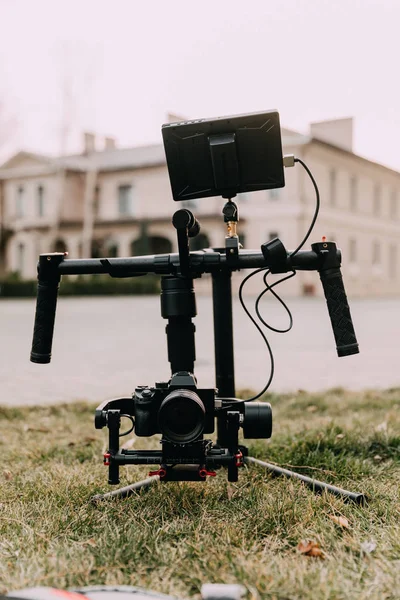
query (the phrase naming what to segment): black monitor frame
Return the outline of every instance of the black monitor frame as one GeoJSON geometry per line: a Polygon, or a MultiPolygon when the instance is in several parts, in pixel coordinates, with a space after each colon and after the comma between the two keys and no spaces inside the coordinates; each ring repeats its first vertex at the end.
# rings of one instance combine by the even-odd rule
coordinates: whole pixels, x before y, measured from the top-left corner
{"type": "Polygon", "coordinates": [[[232,198],[241,193],[279,188],[285,185],[279,113],[275,109],[271,111],[211,119],[202,119],[162,125],[162,132],[173,197],[175,201],[184,201],[198,198],[218,196],[232,198]]]}

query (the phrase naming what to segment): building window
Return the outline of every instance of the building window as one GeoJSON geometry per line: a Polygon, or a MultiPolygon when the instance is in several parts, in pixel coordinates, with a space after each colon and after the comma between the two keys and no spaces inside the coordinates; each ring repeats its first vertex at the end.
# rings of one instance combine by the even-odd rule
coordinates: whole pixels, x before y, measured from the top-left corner
{"type": "Polygon", "coordinates": [[[349,242],[349,262],[354,264],[355,262],[356,264],[357,256],[357,247],[356,240],[354,239],[350,239],[349,242]]]}
{"type": "Polygon", "coordinates": [[[273,189],[269,190],[269,197],[271,200],[275,200],[279,199],[281,190],[278,188],[273,189]]]}
{"type": "Polygon", "coordinates": [[[17,189],[16,200],[16,215],[18,218],[23,217],[24,211],[24,187],[20,185],[17,189]]]}
{"type": "Polygon", "coordinates": [[[120,185],[118,188],[118,212],[119,216],[128,216],[132,214],[132,185],[120,185]]]}
{"type": "Polygon", "coordinates": [[[331,207],[336,205],[336,187],[337,182],[336,171],[333,169],[331,169],[329,177],[329,193],[331,207]]]}
{"type": "Polygon", "coordinates": [[[398,215],[398,203],[397,190],[393,189],[391,194],[390,203],[390,217],[393,219],[397,219],[398,215]]]}
{"type": "Polygon", "coordinates": [[[397,246],[393,244],[392,243],[389,247],[389,275],[392,279],[396,279],[397,277],[397,246]]]}
{"type": "Polygon", "coordinates": [[[209,238],[206,233],[204,233],[200,232],[196,237],[190,239],[189,242],[190,246],[190,250],[193,251],[201,250],[210,247],[210,242],[209,238]]]}
{"type": "Polygon", "coordinates": [[[373,213],[375,216],[379,216],[381,212],[381,189],[379,184],[374,185],[373,207],[373,213]]]}
{"type": "Polygon", "coordinates": [[[381,250],[380,243],[376,241],[374,243],[373,241],[372,254],[372,264],[375,265],[379,265],[381,261],[381,250]]]}
{"type": "Polygon", "coordinates": [[[355,176],[352,176],[350,182],[350,209],[352,212],[356,212],[357,208],[357,193],[358,191],[357,180],[355,176]]]}
{"type": "Polygon", "coordinates": [[[43,217],[44,215],[44,187],[40,184],[37,189],[37,212],[39,217],[43,217]]]}
{"type": "Polygon", "coordinates": [[[63,239],[59,238],[54,242],[53,249],[54,247],[54,252],[60,252],[64,253],[68,252],[67,246],[65,241],[63,239]]]}
{"type": "Polygon", "coordinates": [[[108,257],[113,258],[117,258],[119,254],[119,247],[117,243],[113,243],[109,245],[108,250],[108,257]]]}
{"type": "Polygon", "coordinates": [[[17,271],[22,275],[24,270],[25,256],[25,244],[21,243],[19,243],[17,247],[17,271]]]}

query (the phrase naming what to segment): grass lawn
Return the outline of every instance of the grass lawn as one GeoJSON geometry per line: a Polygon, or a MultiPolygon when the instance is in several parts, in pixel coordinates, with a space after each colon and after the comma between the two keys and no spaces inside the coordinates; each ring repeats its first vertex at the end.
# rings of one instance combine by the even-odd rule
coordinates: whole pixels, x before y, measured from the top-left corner
{"type": "MultiPolygon", "coordinates": [[[[367,492],[371,500],[366,508],[346,503],[330,495],[317,496],[297,481],[270,478],[260,467],[243,468],[238,484],[228,484],[223,470],[205,483],[161,483],[135,497],[91,505],[91,495],[109,490],[106,468],[101,464],[107,438],[106,430],[96,431],[93,425],[93,406],[82,403],[40,408],[0,408],[0,449],[3,461],[0,471],[0,592],[40,585],[66,587],[100,584],[138,585],[179,596],[198,596],[203,582],[240,582],[248,589],[248,598],[295,599],[400,599],[400,389],[381,392],[350,393],[337,390],[315,395],[305,393],[283,396],[269,396],[274,412],[274,432],[271,441],[254,441],[249,444],[253,455],[281,465],[297,467],[301,472],[351,490],[367,492]],[[307,542],[314,542],[314,556],[306,555],[307,542]]],[[[144,477],[148,470],[138,467],[122,467],[121,486],[144,477]]],[[[135,441],[135,447],[157,446],[157,439],[135,441]]]]}

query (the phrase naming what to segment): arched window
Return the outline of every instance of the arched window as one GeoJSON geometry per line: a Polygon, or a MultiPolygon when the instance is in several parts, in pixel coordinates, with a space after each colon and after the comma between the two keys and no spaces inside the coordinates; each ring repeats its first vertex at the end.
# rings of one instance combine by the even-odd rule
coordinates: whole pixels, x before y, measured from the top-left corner
{"type": "Polygon", "coordinates": [[[149,237],[149,241],[150,251],[151,254],[167,254],[172,252],[172,244],[170,240],[166,238],[159,236],[153,236],[149,237]]]}
{"type": "Polygon", "coordinates": [[[102,258],[103,256],[103,244],[102,240],[94,239],[93,241],[92,239],[91,250],[91,257],[94,258],[102,258]]]}
{"type": "Polygon", "coordinates": [[[170,240],[161,236],[148,236],[138,238],[131,243],[131,256],[138,256],[148,254],[168,254],[172,252],[172,244],[170,240]]]}
{"type": "Polygon", "coordinates": [[[107,253],[109,258],[117,258],[119,254],[119,247],[117,243],[115,242],[114,242],[110,244],[109,243],[107,253]]]}
{"type": "Polygon", "coordinates": [[[198,235],[193,238],[190,238],[189,243],[190,250],[194,251],[199,250],[210,247],[210,242],[208,237],[207,234],[203,233],[199,233],[198,235]]]}
{"type": "Polygon", "coordinates": [[[55,241],[54,246],[54,252],[67,252],[67,246],[64,240],[60,238],[59,238],[55,241]]]}
{"type": "Polygon", "coordinates": [[[21,275],[22,275],[24,270],[25,262],[25,244],[21,242],[21,243],[18,244],[17,249],[17,270],[20,276],[21,275]]]}

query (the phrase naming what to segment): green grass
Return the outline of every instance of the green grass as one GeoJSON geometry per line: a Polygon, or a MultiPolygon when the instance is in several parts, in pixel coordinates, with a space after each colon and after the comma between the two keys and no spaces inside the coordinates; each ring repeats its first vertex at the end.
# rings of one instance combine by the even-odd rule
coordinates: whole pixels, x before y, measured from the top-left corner
{"type": "MultiPolygon", "coordinates": [[[[223,471],[205,483],[162,483],[130,499],[91,504],[91,496],[109,489],[101,457],[106,448],[106,432],[93,429],[93,406],[83,403],[41,408],[0,408],[0,451],[4,461],[0,471],[0,592],[37,585],[67,587],[100,584],[138,585],[183,597],[198,596],[203,582],[240,582],[248,589],[248,598],[319,600],[328,599],[400,599],[400,391],[349,393],[339,389],[316,395],[301,392],[295,395],[269,396],[274,412],[274,432],[271,441],[254,441],[249,445],[253,454],[269,461],[298,467],[298,471],[352,490],[365,492],[372,498],[366,508],[350,504],[330,495],[317,496],[296,481],[270,478],[259,467],[243,468],[238,484],[228,484],[223,471]],[[302,540],[315,541],[325,554],[323,559],[302,555],[297,548],[302,540]],[[342,528],[331,517],[346,517],[350,527],[342,528]]],[[[145,477],[148,470],[137,467],[121,468],[123,485],[145,477]]],[[[138,439],[133,447],[157,447],[157,440],[138,439]]]]}

